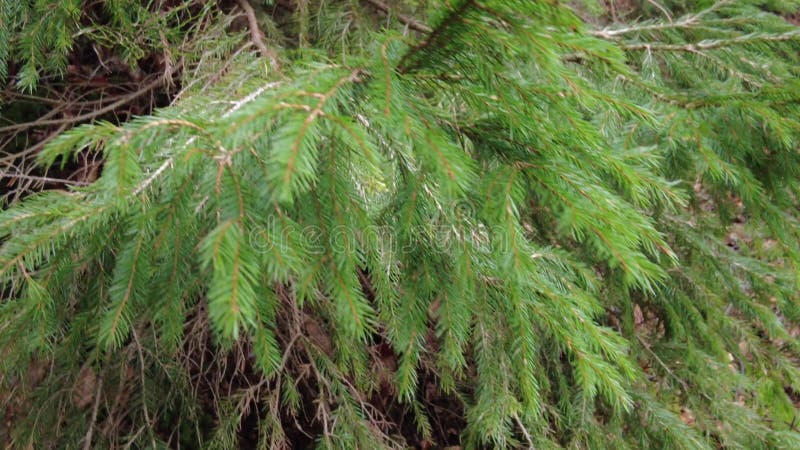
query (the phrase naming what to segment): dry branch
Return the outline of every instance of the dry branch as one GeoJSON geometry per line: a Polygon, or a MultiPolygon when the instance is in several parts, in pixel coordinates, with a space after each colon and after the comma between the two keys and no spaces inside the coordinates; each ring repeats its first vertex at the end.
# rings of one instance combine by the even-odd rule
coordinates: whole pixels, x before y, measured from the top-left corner
{"type": "Polygon", "coordinates": [[[252,42],[259,50],[262,56],[268,59],[273,69],[278,70],[281,68],[275,53],[265,45],[263,38],[263,34],[259,26],[255,11],[247,0],[238,0],[238,4],[243,10],[247,18],[252,42]]]}

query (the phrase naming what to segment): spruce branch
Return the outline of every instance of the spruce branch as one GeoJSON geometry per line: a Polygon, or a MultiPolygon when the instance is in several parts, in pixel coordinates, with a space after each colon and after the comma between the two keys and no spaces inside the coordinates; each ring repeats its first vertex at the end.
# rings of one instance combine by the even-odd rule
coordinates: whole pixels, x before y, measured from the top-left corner
{"type": "MultiPolygon", "coordinates": [[[[247,104],[252,102],[266,91],[282,84],[282,82],[271,82],[263,85],[256,89],[251,93],[234,103],[232,107],[227,110],[222,116],[223,119],[227,118],[247,104]]],[[[172,165],[174,161],[174,156],[165,159],[159,167],[146,179],[141,182],[133,191],[133,197],[142,192],[164,173],[164,171],[172,165]]],[[[186,142],[186,146],[190,146],[195,141],[196,137],[192,137],[186,142]]]]}
{"type": "Polygon", "coordinates": [[[409,72],[417,62],[413,61],[416,55],[428,48],[439,44],[442,35],[448,31],[454,24],[462,20],[462,16],[467,13],[469,9],[476,5],[476,0],[464,0],[458,7],[450,11],[447,17],[441,23],[436,26],[428,36],[405,53],[398,64],[399,72],[404,73],[409,72]]]}
{"type": "MultiPolygon", "coordinates": [[[[0,212],[0,373],[25,374],[42,354],[52,366],[43,379],[8,376],[32,411],[13,433],[41,448],[68,441],[103,449],[147,445],[232,448],[253,436],[259,446],[296,447],[315,441],[335,448],[480,447],[686,447],[800,448],[800,434],[791,430],[792,393],[800,383],[790,332],[800,321],[796,272],[800,250],[796,229],[800,130],[796,43],[778,39],[698,46],[748,33],[779,36],[790,26],[755,2],[731,2],[718,14],[691,12],[668,23],[648,21],[589,32],[567,2],[502,0],[444,1],[433,28],[406,48],[395,30],[406,20],[393,15],[419,3],[378,0],[305,2],[299,12],[285,1],[271,12],[252,7],[255,20],[272,24],[303,51],[286,50],[278,83],[262,79],[267,58],[248,55],[256,41],[232,33],[220,48],[212,38],[180,57],[194,70],[183,74],[186,89],[180,99],[156,113],[124,124],[96,123],[71,130],[50,142],[38,162],[69,171],[73,153],[103,156],[103,173],[90,187],[32,195],[0,212]],[[97,351],[109,355],[100,364],[110,398],[108,411],[94,412],[85,394],[79,410],[68,405],[76,368],[96,363],[97,351]],[[639,55],[624,47],[645,42],[665,46],[670,53],[639,55]],[[155,433],[165,413],[174,420],[174,435],[155,433]],[[212,434],[198,429],[198,423],[215,423],[212,434]],[[122,374],[110,390],[108,373],[122,374]],[[374,18],[389,14],[396,27],[374,18]]],[[[168,40],[183,36],[183,25],[161,27],[168,40]]],[[[217,23],[224,30],[243,8],[237,7],[217,23]]],[[[11,96],[13,105],[34,98],[11,96]]],[[[192,0],[175,0],[191,10],[192,0]]]]}
{"type": "Polygon", "coordinates": [[[734,46],[765,42],[780,42],[792,40],[800,38],[800,30],[795,29],[787,32],[777,34],[761,33],[752,33],[728,39],[711,39],[689,44],[672,44],[650,43],[623,44],[622,48],[631,51],[666,51],[689,52],[695,53],[702,51],[734,46]]]}
{"type": "Polygon", "coordinates": [[[675,21],[636,24],[628,26],[611,28],[607,27],[601,30],[591,31],[590,34],[602,38],[609,39],[628,34],[643,32],[668,30],[671,29],[683,29],[695,27],[702,23],[701,18],[726,5],[732,3],[733,0],[722,0],[716,2],[711,6],[697,13],[684,16],[675,21]]]}
{"type": "Polygon", "coordinates": [[[600,38],[609,39],[616,38],[623,35],[628,34],[676,29],[687,29],[697,25],[698,21],[696,16],[689,16],[673,22],[636,24],[622,28],[605,28],[601,30],[592,31],[589,33],[600,38]]]}

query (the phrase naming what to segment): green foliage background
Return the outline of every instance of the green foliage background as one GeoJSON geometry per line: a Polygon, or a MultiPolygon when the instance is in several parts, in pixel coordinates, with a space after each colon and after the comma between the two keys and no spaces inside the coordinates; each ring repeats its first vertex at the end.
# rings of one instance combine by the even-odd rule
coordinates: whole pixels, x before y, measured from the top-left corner
{"type": "Polygon", "coordinates": [[[77,35],[119,48],[134,63],[140,51],[170,51],[184,38],[197,44],[173,56],[182,63],[184,93],[173,105],[122,124],[95,122],[62,133],[39,154],[40,165],[57,167],[84,151],[103,155],[103,173],[92,185],[35,194],[0,213],[0,369],[4,386],[30,401],[30,413],[12,428],[13,446],[234,448],[251,439],[242,430],[255,430],[260,448],[394,448],[459,445],[469,448],[800,448],[794,403],[800,391],[798,364],[798,189],[800,185],[799,28],[781,16],[800,9],[796,3],[752,0],[633,2],[627,15],[611,17],[600,3],[547,0],[408,1],[382,9],[381,2],[342,0],[253,3],[265,42],[279,64],[250,50],[249,34],[228,26],[237,10],[224,3],[177,1],[168,15],[148,2],[104,1],[109,25],[86,28],[85,1],[2,2],[0,75],[11,60],[21,68],[12,76],[20,89],[34,89],[42,74],[58,74],[77,35]],[[28,379],[32,360],[46,363],[41,381],[28,379]],[[212,17],[219,27],[191,27],[197,16],[212,17]],[[74,398],[88,383],[89,403],[74,398]]]}

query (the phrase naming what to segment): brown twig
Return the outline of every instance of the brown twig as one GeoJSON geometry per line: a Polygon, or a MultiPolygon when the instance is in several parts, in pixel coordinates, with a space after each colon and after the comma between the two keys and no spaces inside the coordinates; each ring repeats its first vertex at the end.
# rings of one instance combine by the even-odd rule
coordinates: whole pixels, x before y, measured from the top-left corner
{"type": "Polygon", "coordinates": [[[243,10],[247,18],[250,31],[251,40],[258,49],[262,56],[268,58],[269,62],[273,69],[278,70],[280,69],[280,65],[276,56],[275,53],[266,46],[263,39],[263,33],[261,32],[255,12],[253,8],[247,0],[237,0],[238,4],[243,10]]]}
{"type": "MultiPolygon", "coordinates": [[[[398,20],[409,28],[424,33],[429,33],[433,30],[428,26],[412,17],[402,14],[393,14],[398,20]]],[[[385,15],[391,15],[394,13],[388,5],[379,0],[364,0],[385,15]]]]}
{"type": "Polygon", "coordinates": [[[93,406],[91,422],[84,439],[84,443],[83,450],[90,450],[92,447],[92,438],[94,429],[97,419],[101,395],[101,391],[103,383],[102,377],[98,377],[97,384],[97,388],[95,394],[95,401],[93,406]]]}
{"type": "Polygon", "coordinates": [[[674,373],[663,361],[651,348],[649,344],[640,336],[637,333],[636,337],[642,346],[650,353],[663,369],[678,382],[686,393],[690,392],[689,387],[686,382],[674,373]]]}
{"type": "Polygon", "coordinates": [[[67,117],[59,119],[39,120],[0,127],[0,133],[12,132],[33,127],[68,124],[82,122],[90,120],[112,111],[136,99],[165,84],[167,78],[176,72],[182,67],[182,63],[178,63],[165,77],[159,77],[155,80],[144,86],[138,90],[123,96],[118,100],[102,108],[80,115],[73,117],[67,117]]]}
{"type": "Polygon", "coordinates": [[[140,372],[142,395],[142,406],[146,424],[151,430],[150,434],[151,442],[154,449],[156,447],[156,443],[152,433],[152,429],[153,423],[148,412],[146,395],[145,378],[145,363],[141,345],[140,343],[135,329],[131,330],[136,347],[140,364],[140,372]]]}
{"type": "Polygon", "coordinates": [[[517,414],[515,412],[514,418],[518,426],[522,432],[528,444],[530,449],[535,449],[534,443],[532,438],[529,432],[517,414]]]}
{"type": "Polygon", "coordinates": [[[46,183],[61,183],[70,185],[81,186],[86,186],[92,183],[83,181],[64,179],[55,178],[43,176],[37,176],[20,173],[15,174],[5,173],[3,177],[11,179],[18,179],[46,183]]]}
{"type": "MultiPolygon", "coordinates": [[[[28,157],[35,154],[51,140],[67,128],[67,124],[63,124],[43,139],[34,145],[18,152],[10,153],[3,152],[4,156],[0,159],[0,165],[12,166],[15,160],[24,160],[28,157]]],[[[0,149],[4,148],[7,142],[0,144],[0,149]]]]}

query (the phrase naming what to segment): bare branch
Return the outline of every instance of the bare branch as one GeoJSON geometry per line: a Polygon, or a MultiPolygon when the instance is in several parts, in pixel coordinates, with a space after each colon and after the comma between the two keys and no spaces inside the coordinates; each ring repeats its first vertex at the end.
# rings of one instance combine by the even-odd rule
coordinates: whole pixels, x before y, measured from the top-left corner
{"type": "Polygon", "coordinates": [[[102,389],[103,381],[102,377],[98,377],[97,384],[97,388],[95,394],[95,400],[92,412],[92,416],[90,424],[84,439],[84,444],[83,449],[88,450],[92,448],[92,438],[94,429],[97,419],[102,389]]]}
{"type": "Polygon", "coordinates": [[[672,22],[672,17],[668,10],[662,5],[656,1],[654,0],[647,0],[648,2],[649,3],[661,11],[667,18],[669,22],[672,22]]]}
{"type": "Polygon", "coordinates": [[[396,17],[398,20],[409,28],[424,33],[429,33],[433,30],[428,26],[412,17],[402,14],[395,14],[388,5],[379,0],[367,0],[365,1],[377,9],[382,13],[387,15],[396,17]]]}
{"type": "MultiPolygon", "coordinates": [[[[144,95],[166,83],[166,77],[159,76],[158,78],[134,92],[123,96],[118,100],[102,108],[97,109],[87,113],[73,117],[67,117],[59,119],[39,120],[0,127],[0,133],[12,132],[29,128],[34,127],[68,124],[72,124],[80,122],[88,121],[110,112],[144,95]]],[[[182,67],[182,63],[179,63],[173,67],[168,76],[172,75],[182,67]]]]}
{"type": "Polygon", "coordinates": [[[18,179],[46,183],[61,183],[69,185],[82,186],[86,186],[90,184],[89,182],[83,181],[54,178],[52,177],[29,175],[21,173],[13,174],[6,173],[2,176],[11,179],[18,179]]]}
{"type": "Polygon", "coordinates": [[[263,34],[259,26],[255,11],[248,1],[249,0],[237,0],[238,4],[243,10],[247,18],[252,42],[259,50],[262,56],[268,59],[273,69],[278,70],[280,69],[280,65],[274,52],[265,45],[263,38],[263,34]]]}

